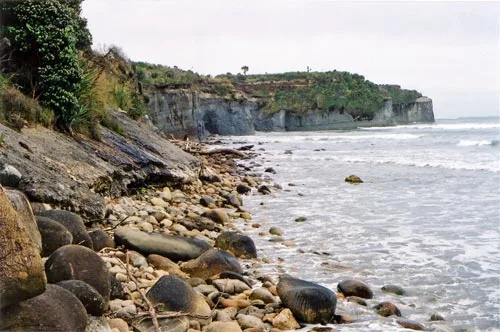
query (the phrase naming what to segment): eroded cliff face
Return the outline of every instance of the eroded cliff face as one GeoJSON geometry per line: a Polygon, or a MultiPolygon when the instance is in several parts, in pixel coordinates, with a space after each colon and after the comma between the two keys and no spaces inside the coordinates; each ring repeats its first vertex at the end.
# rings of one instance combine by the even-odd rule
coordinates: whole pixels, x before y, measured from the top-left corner
{"type": "Polygon", "coordinates": [[[426,122],[434,122],[432,99],[422,96],[413,103],[393,105],[391,100],[385,101],[383,106],[370,121],[360,121],[355,119],[348,113],[337,110],[331,111],[312,111],[301,114],[295,114],[285,110],[272,114],[265,114],[256,100],[241,98],[235,101],[220,97],[187,89],[159,89],[154,92],[150,106],[152,120],[156,127],[163,132],[179,136],[186,134],[202,138],[211,134],[228,135],[250,135],[257,131],[304,131],[349,129],[371,126],[386,126],[426,122]]]}

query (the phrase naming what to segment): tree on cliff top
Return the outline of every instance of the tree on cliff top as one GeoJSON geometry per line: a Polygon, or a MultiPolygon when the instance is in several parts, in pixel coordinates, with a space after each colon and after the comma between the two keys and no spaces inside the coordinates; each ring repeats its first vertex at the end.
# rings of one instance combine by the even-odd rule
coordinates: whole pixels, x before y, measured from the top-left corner
{"type": "Polygon", "coordinates": [[[241,69],[242,70],[244,75],[246,75],[247,71],[248,73],[249,67],[245,65],[246,66],[242,66],[241,69]]]}
{"type": "Polygon", "coordinates": [[[75,119],[89,111],[80,104],[79,99],[84,75],[79,63],[79,51],[90,51],[91,36],[86,27],[86,21],[80,17],[80,7],[82,0],[40,0],[38,1],[14,1],[0,5],[0,34],[10,40],[12,56],[5,69],[14,74],[13,81],[34,98],[40,100],[42,104],[54,111],[56,118],[56,127],[64,132],[71,133],[71,126],[75,119]]]}

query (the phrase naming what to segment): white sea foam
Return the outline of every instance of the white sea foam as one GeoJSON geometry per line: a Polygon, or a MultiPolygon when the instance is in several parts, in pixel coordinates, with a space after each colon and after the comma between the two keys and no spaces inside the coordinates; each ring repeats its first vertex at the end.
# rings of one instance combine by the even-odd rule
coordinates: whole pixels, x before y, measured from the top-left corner
{"type": "Polygon", "coordinates": [[[498,144],[498,141],[496,140],[460,140],[457,146],[476,146],[493,145],[493,146],[498,144]]]}

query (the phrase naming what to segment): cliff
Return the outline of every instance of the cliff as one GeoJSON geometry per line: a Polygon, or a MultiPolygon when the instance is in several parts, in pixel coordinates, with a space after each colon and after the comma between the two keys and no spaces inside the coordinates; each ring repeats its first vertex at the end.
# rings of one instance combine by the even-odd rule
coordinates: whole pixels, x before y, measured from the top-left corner
{"type": "Polygon", "coordinates": [[[299,113],[283,109],[274,113],[267,113],[262,102],[254,98],[231,99],[188,89],[170,89],[162,88],[154,91],[150,106],[150,115],[154,124],[160,131],[178,136],[186,134],[201,138],[210,134],[229,135],[250,135],[257,131],[304,131],[350,129],[369,126],[386,126],[426,122],[434,122],[432,99],[425,97],[420,97],[411,102],[403,104],[393,104],[391,99],[384,101],[383,106],[374,113],[372,119],[359,119],[342,109],[312,110],[299,113]]]}

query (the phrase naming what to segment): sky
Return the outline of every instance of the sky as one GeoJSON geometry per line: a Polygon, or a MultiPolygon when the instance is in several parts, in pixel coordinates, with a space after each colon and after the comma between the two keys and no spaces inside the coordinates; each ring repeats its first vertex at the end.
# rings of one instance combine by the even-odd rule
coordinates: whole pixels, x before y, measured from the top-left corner
{"type": "Polygon", "coordinates": [[[172,66],[205,74],[239,73],[244,65],[249,67],[248,74],[272,73],[291,71],[304,71],[309,67],[315,71],[341,70],[360,74],[372,82],[382,84],[397,84],[404,88],[417,90],[432,99],[436,118],[451,118],[471,116],[500,116],[500,2],[434,2],[376,2],[313,0],[129,0],[84,0],[82,14],[87,19],[89,29],[93,36],[94,48],[101,50],[112,45],[120,47],[130,59],[172,66]]]}

